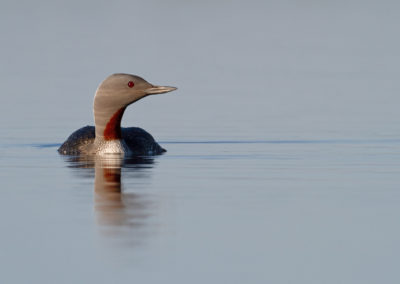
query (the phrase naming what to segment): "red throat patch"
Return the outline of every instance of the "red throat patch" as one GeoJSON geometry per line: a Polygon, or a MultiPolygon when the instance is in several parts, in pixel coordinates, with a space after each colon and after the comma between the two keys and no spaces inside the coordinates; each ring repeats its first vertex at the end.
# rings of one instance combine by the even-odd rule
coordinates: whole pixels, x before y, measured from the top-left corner
{"type": "Polygon", "coordinates": [[[107,124],[104,131],[103,135],[105,140],[112,140],[121,139],[121,129],[120,125],[124,111],[125,111],[125,107],[120,109],[119,109],[111,118],[107,124]]]}

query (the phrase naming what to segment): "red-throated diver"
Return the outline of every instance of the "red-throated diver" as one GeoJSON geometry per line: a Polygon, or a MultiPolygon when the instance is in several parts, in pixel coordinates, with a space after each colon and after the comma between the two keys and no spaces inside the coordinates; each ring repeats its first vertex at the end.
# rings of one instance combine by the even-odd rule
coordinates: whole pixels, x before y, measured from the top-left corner
{"type": "Polygon", "coordinates": [[[121,128],[120,124],[124,112],[127,106],[146,96],[156,94],[160,94],[176,90],[176,87],[154,86],[138,76],[127,74],[113,74],[105,79],[99,86],[96,92],[94,100],[94,112],[95,126],[89,126],[83,127],[71,134],[58,150],[59,154],[70,155],[113,154],[112,153],[136,156],[141,155],[155,155],[160,154],[166,151],[159,145],[149,133],[142,129],[134,127],[126,128],[121,128]]]}

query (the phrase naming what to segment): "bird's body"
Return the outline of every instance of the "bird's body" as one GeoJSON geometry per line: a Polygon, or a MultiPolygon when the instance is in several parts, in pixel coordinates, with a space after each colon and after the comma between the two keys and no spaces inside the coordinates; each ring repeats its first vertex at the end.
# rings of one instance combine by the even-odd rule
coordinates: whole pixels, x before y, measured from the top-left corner
{"type": "Polygon", "coordinates": [[[120,154],[132,156],[157,155],[166,152],[154,139],[149,133],[138,127],[121,128],[120,124],[126,107],[136,101],[148,95],[165,93],[177,89],[173,87],[168,87],[154,86],[138,76],[127,74],[114,74],[105,79],[97,89],[94,102],[94,106],[95,126],[89,126],[83,127],[71,134],[58,150],[59,153],[65,155],[91,155],[120,154]]]}
{"type": "MultiPolygon", "coordinates": [[[[122,134],[122,139],[118,140],[112,140],[107,142],[103,142],[102,146],[98,145],[97,150],[98,154],[100,151],[111,153],[115,152],[119,153],[121,149],[127,154],[134,156],[157,155],[166,152],[154,139],[150,134],[141,128],[135,127],[130,127],[128,128],[121,128],[122,134]]],[[[67,155],[79,155],[96,152],[95,139],[95,126],[85,126],[73,132],[58,150],[60,154],[67,155]]]]}

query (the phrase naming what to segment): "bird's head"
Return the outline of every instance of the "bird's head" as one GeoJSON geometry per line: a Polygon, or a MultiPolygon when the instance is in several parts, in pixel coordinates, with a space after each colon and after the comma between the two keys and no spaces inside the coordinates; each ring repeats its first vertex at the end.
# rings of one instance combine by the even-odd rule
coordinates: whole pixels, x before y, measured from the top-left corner
{"type": "Polygon", "coordinates": [[[95,99],[95,104],[99,104],[105,108],[118,108],[125,107],[138,100],[149,95],[160,94],[176,90],[176,87],[160,86],[156,86],[151,84],[142,78],[135,75],[118,73],[109,76],[100,84],[96,92],[95,99]]]}

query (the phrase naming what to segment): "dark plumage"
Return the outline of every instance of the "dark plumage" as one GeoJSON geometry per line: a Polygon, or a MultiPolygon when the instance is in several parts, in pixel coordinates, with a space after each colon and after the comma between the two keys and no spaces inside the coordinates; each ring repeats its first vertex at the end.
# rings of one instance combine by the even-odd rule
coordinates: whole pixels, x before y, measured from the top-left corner
{"type": "MultiPolygon", "coordinates": [[[[131,150],[133,156],[142,156],[151,154],[156,155],[166,152],[154,139],[151,134],[141,128],[135,127],[130,127],[128,128],[121,128],[122,138],[131,150]]],[[[85,153],[85,148],[90,146],[94,143],[95,137],[95,126],[85,126],[73,132],[61,146],[58,150],[59,153],[65,155],[80,155],[85,153]]]]}

